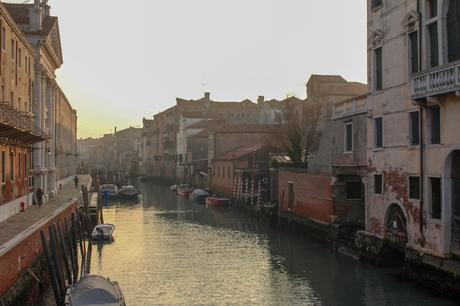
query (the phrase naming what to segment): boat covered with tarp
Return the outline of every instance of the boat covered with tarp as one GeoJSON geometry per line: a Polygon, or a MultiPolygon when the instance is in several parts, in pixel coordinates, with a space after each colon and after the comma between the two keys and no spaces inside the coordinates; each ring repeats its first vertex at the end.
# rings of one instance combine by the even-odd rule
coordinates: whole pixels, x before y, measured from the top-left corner
{"type": "Polygon", "coordinates": [[[67,289],[65,300],[65,305],[68,306],[111,306],[126,306],[123,294],[117,282],[115,282],[101,276],[95,275],[85,275],[76,283],[67,289]]]}

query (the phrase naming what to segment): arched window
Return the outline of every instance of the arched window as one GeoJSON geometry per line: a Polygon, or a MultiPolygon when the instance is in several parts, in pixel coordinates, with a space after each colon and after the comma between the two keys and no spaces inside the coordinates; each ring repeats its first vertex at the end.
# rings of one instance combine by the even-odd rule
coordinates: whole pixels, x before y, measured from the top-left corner
{"type": "Polygon", "coordinates": [[[447,17],[447,27],[448,49],[448,61],[450,62],[455,61],[460,59],[460,34],[459,36],[460,30],[460,0],[449,0],[449,7],[447,17]]]}

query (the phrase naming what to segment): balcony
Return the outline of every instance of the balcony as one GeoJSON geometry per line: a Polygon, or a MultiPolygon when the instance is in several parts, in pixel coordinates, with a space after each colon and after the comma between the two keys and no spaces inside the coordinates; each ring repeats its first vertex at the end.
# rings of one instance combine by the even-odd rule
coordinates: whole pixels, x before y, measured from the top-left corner
{"type": "Polygon", "coordinates": [[[460,62],[455,62],[415,74],[411,76],[411,85],[412,83],[411,94],[412,98],[416,100],[434,96],[457,92],[460,91],[460,62]]]}
{"type": "Polygon", "coordinates": [[[23,114],[14,109],[6,103],[0,103],[0,138],[3,138],[27,144],[33,144],[47,139],[47,135],[43,131],[36,127],[31,118],[28,118],[23,114]]]}

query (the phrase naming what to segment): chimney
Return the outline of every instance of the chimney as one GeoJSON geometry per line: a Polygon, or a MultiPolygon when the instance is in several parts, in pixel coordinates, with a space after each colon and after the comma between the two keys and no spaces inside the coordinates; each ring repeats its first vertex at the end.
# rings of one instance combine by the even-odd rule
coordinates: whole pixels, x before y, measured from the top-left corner
{"type": "Polygon", "coordinates": [[[41,31],[42,29],[42,8],[41,1],[39,0],[34,0],[34,4],[33,8],[30,9],[29,14],[31,30],[34,31],[41,31]]]}
{"type": "Polygon", "coordinates": [[[210,92],[205,92],[204,95],[204,99],[205,107],[208,108],[210,107],[210,92]]]}
{"type": "Polygon", "coordinates": [[[257,103],[257,104],[262,105],[264,102],[264,96],[258,96],[257,103]]]}
{"type": "Polygon", "coordinates": [[[50,16],[50,6],[48,4],[48,0],[42,0],[42,3],[44,11],[44,16],[50,16]]]}

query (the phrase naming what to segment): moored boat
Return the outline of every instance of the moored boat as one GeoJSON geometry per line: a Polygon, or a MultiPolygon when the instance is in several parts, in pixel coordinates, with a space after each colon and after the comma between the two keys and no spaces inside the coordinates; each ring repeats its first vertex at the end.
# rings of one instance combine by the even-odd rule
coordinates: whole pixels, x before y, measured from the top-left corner
{"type": "Polygon", "coordinates": [[[124,186],[120,189],[119,194],[120,197],[129,198],[136,198],[139,196],[139,192],[138,191],[134,186],[130,185],[126,186],[124,186]]]}
{"type": "Polygon", "coordinates": [[[85,275],[80,280],[70,287],[67,290],[65,298],[65,306],[95,306],[99,305],[108,306],[124,306],[126,305],[123,294],[117,282],[115,282],[98,275],[85,275]]]}
{"type": "Polygon", "coordinates": [[[112,237],[115,227],[113,224],[99,224],[95,226],[91,235],[94,240],[110,240],[112,237]]]}
{"type": "Polygon", "coordinates": [[[203,201],[203,203],[210,194],[206,191],[201,189],[196,189],[191,193],[190,197],[195,200],[201,202],[203,201]]]}
{"type": "Polygon", "coordinates": [[[193,190],[189,185],[181,185],[177,187],[177,193],[180,197],[188,199],[193,190]]]}
{"type": "Polygon", "coordinates": [[[177,189],[178,185],[173,185],[169,187],[170,191],[177,191],[177,189]]]}
{"type": "Polygon", "coordinates": [[[206,205],[213,206],[222,207],[231,205],[230,204],[230,199],[211,196],[206,198],[206,205]]]}
{"type": "Polygon", "coordinates": [[[100,191],[102,194],[104,200],[117,199],[118,197],[118,188],[116,185],[112,184],[104,184],[100,186],[100,191]]]}

